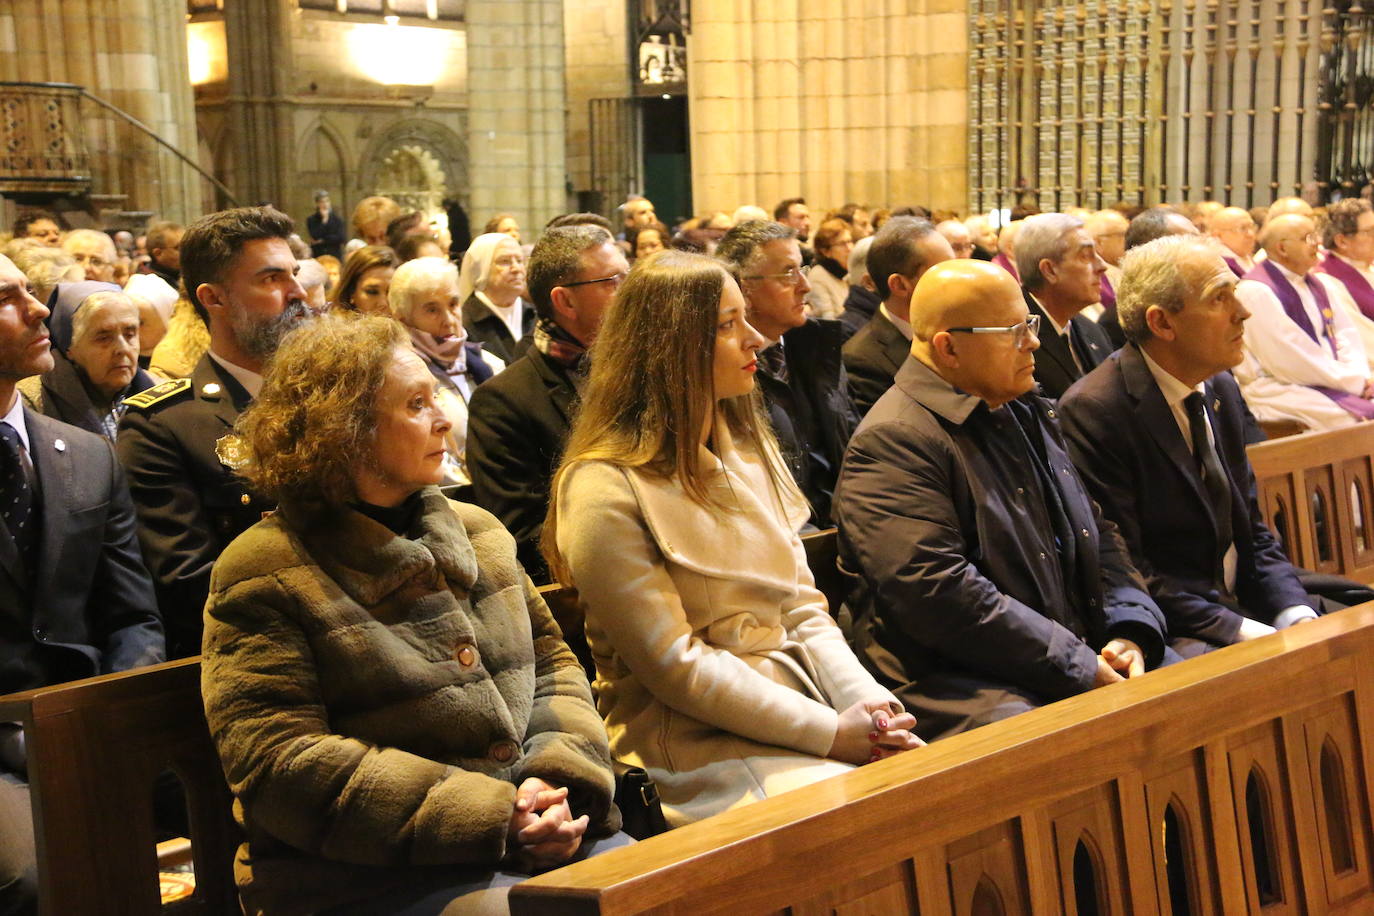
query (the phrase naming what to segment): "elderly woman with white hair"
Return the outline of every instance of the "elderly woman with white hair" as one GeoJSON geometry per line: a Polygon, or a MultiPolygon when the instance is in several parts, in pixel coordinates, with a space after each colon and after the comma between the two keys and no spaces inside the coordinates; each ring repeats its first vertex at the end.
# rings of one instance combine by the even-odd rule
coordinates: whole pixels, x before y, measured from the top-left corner
{"type": "Polygon", "coordinates": [[[47,320],[55,368],[40,376],[34,376],[20,382],[18,388],[32,410],[114,440],[125,398],[151,387],[156,381],[138,366],[140,317],[138,305],[114,283],[85,281],[57,285],[47,320]]]}
{"type": "Polygon", "coordinates": [[[477,237],[464,255],[458,291],[462,309],[462,323],[470,339],[481,344],[506,363],[513,361],[528,348],[535,321],[534,308],[523,298],[526,283],[525,258],[518,241],[506,234],[490,232],[477,237]]]}
{"type": "Polygon", "coordinates": [[[406,262],[396,269],[388,291],[388,300],[393,316],[407,329],[412,347],[420,356],[438,383],[435,397],[451,426],[446,435],[447,454],[444,465],[445,484],[468,485],[471,481],[465,465],[465,455],[468,403],[477,386],[505,368],[505,360],[484,351],[482,346],[469,340],[460,316],[461,301],[457,268],[445,258],[425,257],[406,262]]]}

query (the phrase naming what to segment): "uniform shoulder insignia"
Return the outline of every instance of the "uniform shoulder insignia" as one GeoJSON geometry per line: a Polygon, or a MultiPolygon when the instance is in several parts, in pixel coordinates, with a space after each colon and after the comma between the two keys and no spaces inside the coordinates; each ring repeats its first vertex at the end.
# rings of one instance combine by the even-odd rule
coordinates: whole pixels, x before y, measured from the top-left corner
{"type": "Polygon", "coordinates": [[[178,395],[191,392],[191,380],[185,377],[164,382],[154,386],[140,393],[127,398],[122,402],[130,408],[145,409],[168,400],[178,395]]]}

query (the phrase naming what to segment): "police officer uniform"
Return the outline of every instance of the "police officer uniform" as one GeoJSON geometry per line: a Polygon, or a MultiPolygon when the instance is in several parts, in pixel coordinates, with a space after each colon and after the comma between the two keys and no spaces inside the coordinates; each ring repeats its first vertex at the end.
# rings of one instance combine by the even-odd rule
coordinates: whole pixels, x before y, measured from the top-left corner
{"type": "Polygon", "coordinates": [[[199,654],[203,609],[208,596],[211,568],[227,544],[275,507],[254,496],[234,471],[240,460],[232,428],[240,412],[252,401],[250,395],[233,376],[206,353],[188,378],[165,382],[124,401],[128,408],[120,424],[116,451],[127,473],[130,490],[139,516],[139,539],[145,563],[151,571],[167,632],[168,658],[199,654]]]}

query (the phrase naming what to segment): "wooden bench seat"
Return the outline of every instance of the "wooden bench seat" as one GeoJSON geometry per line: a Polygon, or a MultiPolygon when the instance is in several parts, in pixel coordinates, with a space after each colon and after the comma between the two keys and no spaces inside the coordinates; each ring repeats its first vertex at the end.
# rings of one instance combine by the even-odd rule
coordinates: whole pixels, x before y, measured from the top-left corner
{"type": "Polygon", "coordinates": [[[646,841],[634,847],[538,876],[512,889],[512,911],[518,916],[668,914],[952,914],[1374,913],[1369,804],[1374,762],[1374,608],[1372,603],[1087,694],[646,841]]]}

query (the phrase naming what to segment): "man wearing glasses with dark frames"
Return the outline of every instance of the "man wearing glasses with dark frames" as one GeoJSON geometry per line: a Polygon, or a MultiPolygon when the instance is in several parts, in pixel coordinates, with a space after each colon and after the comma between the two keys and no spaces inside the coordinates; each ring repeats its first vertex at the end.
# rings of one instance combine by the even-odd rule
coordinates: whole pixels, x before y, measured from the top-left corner
{"type": "Polygon", "coordinates": [[[748,304],[748,320],[768,341],[758,355],[758,383],[785,460],[812,510],[810,524],[821,529],[831,527],[831,499],[846,445],[855,424],[841,353],[843,330],[839,320],[807,318],[803,297],[811,289],[802,270],[802,257],[794,228],[770,221],[748,221],[731,228],[715,251],[738,281],[748,304]]]}
{"type": "Polygon", "coordinates": [[[856,654],[917,718],[920,737],[933,741],[1072,695],[1138,675],[1165,657],[1163,617],[1132,564],[1115,526],[1104,520],[1068,459],[1053,403],[1032,393],[1040,319],[1028,311],[1019,287],[1004,270],[987,262],[953,259],[930,268],[917,285],[911,305],[912,351],[893,384],[863,420],[850,443],[835,497],[842,565],[859,578],[851,604],[856,654]]]}
{"type": "Polygon", "coordinates": [[[477,387],[470,402],[466,453],[476,503],[496,515],[516,539],[518,557],[531,577],[542,585],[549,577],[538,547],[552,476],[560,457],[587,368],[585,354],[629,269],[625,257],[607,230],[593,224],[548,228],[534,246],[529,263],[528,287],[538,317],[530,349],[498,375],[477,387]]]}

